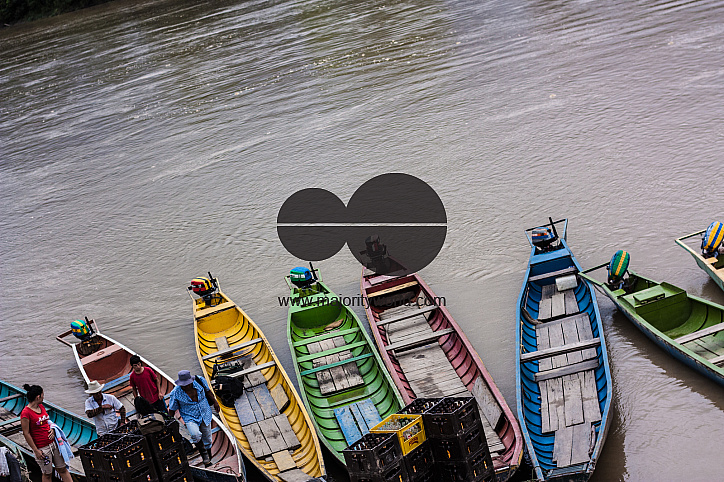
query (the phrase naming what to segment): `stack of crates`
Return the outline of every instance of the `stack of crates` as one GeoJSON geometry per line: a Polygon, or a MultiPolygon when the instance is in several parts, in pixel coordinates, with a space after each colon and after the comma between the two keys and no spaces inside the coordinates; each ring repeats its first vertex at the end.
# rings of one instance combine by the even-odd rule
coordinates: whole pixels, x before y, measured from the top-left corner
{"type": "Polygon", "coordinates": [[[183,439],[179,432],[179,426],[175,418],[167,421],[162,431],[146,434],[145,437],[150,447],[156,466],[160,482],[194,482],[189,466],[187,458],[183,445],[183,439]]]}
{"type": "Polygon", "coordinates": [[[88,482],[158,482],[158,477],[151,452],[144,437],[130,433],[128,434],[110,433],[78,449],[88,482]]]}
{"type": "Polygon", "coordinates": [[[476,400],[470,397],[458,398],[449,397],[441,400],[433,406],[429,407],[422,415],[435,462],[437,477],[446,482],[479,482],[494,478],[494,470],[476,400]]]}
{"type": "Polygon", "coordinates": [[[363,437],[343,451],[344,458],[350,475],[350,482],[409,482],[406,469],[403,460],[402,450],[397,435],[393,433],[367,433],[363,437]]]}
{"type": "MultiPolygon", "coordinates": [[[[410,482],[428,482],[433,480],[435,476],[434,467],[434,461],[431,444],[429,440],[429,436],[425,431],[425,439],[416,447],[404,456],[405,464],[410,482]]],[[[424,421],[421,415],[437,404],[441,400],[429,398],[418,398],[397,413],[399,414],[414,415],[419,415],[423,423],[423,429],[425,428],[424,421]]]]}

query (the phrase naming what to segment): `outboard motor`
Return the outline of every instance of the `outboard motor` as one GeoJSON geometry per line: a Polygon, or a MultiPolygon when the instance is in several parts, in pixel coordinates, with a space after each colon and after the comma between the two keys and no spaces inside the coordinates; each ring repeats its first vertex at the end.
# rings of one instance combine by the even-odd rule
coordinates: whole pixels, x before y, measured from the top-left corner
{"type": "Polygon", "coordinates": [[[200,277],[192,279],[188,289],[204,300],[207,305],[210,305],[213,297],[218,291],[218,284],[216,279],[212,277],[210,273],[208,278],[200,277]]]}
{"type": "Polygon", "coordinates": [[[84,342],[90,339],[95,334],[91,327],[89,320],[85,320],[78,320],[72,321],[70,325],[71,327],[72,334],[81,341],[84,342]]]}
{"type": "Polygon", "coordinates": [[[702,254],[705,258],[714,257],[718,256],[718,249],[724,238],[724,225],[720,222],[712,222],[707,229],[702,238],[702,242],[701,246],[702,254]]]}
{"type": "Polygon", "coordinates": [[[551,228],[547,227],[539,227],[533,229],[531,235],[532,244],[536,247],[543,251],[548,250],[554,242],[558,240],[558,237],[551,228]]]}
{"type": "Polygon", "coordinates": [[[607,282],[609,286],[619,289],[623,286],[624,276],[627,272],[630,261],[630,254],[623,250],[618,250],[612,258],[607,268],[608,272],[608,278],[607,282]]]}
{"type": "Polygon", "coordinates": [[[310,287],[316,280],[311,270],[307,268],[303,267],[294,267],[290,272],[290,280],[297,288],[301,289],[305,289],[310,287]]]}

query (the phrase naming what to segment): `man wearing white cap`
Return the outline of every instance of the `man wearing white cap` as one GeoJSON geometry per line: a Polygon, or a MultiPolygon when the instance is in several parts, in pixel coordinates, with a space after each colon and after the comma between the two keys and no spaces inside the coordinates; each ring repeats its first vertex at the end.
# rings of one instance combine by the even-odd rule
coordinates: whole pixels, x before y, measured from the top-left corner
{"type": "Polygon", "coordinates": [[[102,390],[105,384],[101,384],[95,380],[88,383],[88,388],[85,392],[91,395],[85,402],[85,411],[87,416],[93,420],[99,437],[111,431],[117,427],[119,423],[119,417],[115,411],[120,411],[120,420],[121,424],[125,423],[125,416],[126,412],[125,408],[119,400],[114,396],[110,394],[103,394],[102,390]]]}

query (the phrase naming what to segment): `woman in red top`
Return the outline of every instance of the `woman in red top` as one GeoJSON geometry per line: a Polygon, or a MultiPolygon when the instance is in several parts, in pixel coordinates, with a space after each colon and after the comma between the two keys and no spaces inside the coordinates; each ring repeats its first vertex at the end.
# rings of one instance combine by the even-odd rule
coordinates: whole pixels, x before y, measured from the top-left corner
{"type": "Polygon", "coordinates": [[[21,411],[21,423],[23,434],[29,446],[33,451],[36,460],[42,472],[42,482],[51,482],[54,465],[63,482],[73,482],[57,444],[54,431],[50,428],[49,417],[42,403],[44,396],[41,386],[25,384],[24,387],[29,404],[21,411]]]}
{"type": "Polygon", "coordinates": [[[130,385],[132,388],[134,398],[140,396],[146,399],[156,411],[162,414],[167,414],[167,409],[160,390],[160,381],[158,376],[151,367],[143,366],[141,358],[137,355],[133,355],[130,359],[130,363],[133,369],[130,375],[130,385]]]}

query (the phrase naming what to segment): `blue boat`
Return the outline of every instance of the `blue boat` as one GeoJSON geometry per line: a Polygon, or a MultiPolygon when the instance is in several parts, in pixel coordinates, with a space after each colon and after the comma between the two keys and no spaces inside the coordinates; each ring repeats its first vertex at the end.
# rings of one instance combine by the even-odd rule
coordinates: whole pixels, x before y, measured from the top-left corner
{"type": "MultiPolygon", "coordinates": [[[[0,379],[0,442],[10,448],[23,454],[26,462],[39,470],[35,461],[33,452],[28,445],[23,435],[20,420],[20,413],[27,404],[26,391],[0,379]]],[[[90,442],[97,437],[94,425],[90,420],[63,409],[47,401],[43,401],[43,405],[46,409],[51,421],[58,425],[66,435],[69,442],[74,449],[90,442]]],[[[80,458],[76,456],[69,465],[69,470],[75,480],[85,475],[80,458]]]]}
{"type": "Polygon", "coordinates": [[[595,294],[590,284],[577,276],[581,269],[566,241],[568,219],[553,222],[549,217],[549,224],[525,231],[532,250],[517,306],[516,392],[518,415],[536,480],[541,481],[586,481],[592,473],[607,435],[612,386],[604,336],[595,294]],[[559,236],[557,227],[562,224],[562,232],[559,236]]]}

